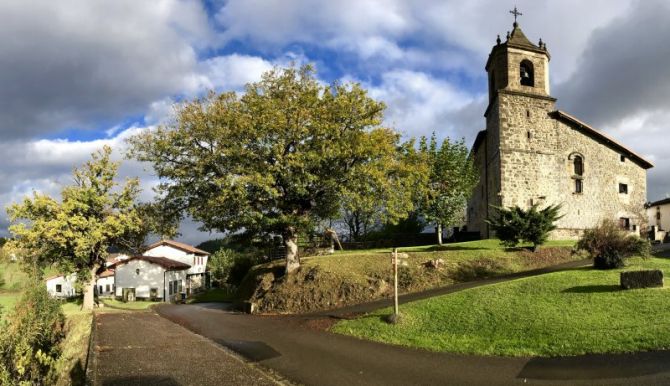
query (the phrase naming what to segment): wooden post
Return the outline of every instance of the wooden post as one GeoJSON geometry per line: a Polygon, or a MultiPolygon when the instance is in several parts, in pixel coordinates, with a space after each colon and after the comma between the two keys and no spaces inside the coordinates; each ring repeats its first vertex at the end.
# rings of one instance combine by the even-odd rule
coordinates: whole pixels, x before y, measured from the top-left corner
{"type": "Polygon", "coordinates": [[[393,248],[393,258],[394,280],[394,315],[398,315],[399,313],[398,296],[398,257],[397,248],[393,248]]]}

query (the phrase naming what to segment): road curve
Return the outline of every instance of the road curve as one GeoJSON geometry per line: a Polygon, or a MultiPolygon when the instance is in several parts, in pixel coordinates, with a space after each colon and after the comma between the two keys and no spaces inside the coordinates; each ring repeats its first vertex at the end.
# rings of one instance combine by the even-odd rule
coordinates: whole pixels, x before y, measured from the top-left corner
{"type": "MultiPolygon", "coordinates": [[[[520,384],[556,385],[670,385],[670,351],[661,351],[615,355],[589,355],[561,358],[519,358],[470,356],[432,352],[372,342],[326,332],[321,327],[348,312],[372,309],[384,304],[372,303],[365,306],[355,307],[341,311],[299,316],[260,316],[243,314],[225,310],[221,305],[213,304],[187,305],[161,305],[155,308],[160,315],[240,354],[249,360],[277,372],[293,382],[309,385],[509,385],[520,384]]],[[[445,293],[501,281],[496,279],[439,291],[445,293]]]]}

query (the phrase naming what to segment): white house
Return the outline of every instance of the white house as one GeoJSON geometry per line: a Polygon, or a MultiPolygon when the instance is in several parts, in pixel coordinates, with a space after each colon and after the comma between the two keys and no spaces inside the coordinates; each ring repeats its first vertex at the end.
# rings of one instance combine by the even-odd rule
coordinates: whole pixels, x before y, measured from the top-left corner
{"type": "Polygon", "coordinates": [[[55,298],[68,298],[76,296],[75,286],[76,280],[76,275],[74,273],[66,276],[64,275],[59,275],[50,277],[46,279],[46,284],[47,290],[50,295],[55,298]]]}
{"type": "Polygon", "coordinates": [[[209,253],[189,245],[172,240],[161,240],[149,246],[144,253],[145,256],[154,256],[163,257],[189,265],[191,267],[186,271],[187,279],[185,286],[187,295],[207,288],[208,284],[207,269],[206,269],[209,253]]]}
{"type": "Polygon", "coordinates": [[[670,230],[670,197],[665,199],[647,204],[647,212],[650,228],[652,228],[651,236],[653,240],[663,241],[670,230]]]}
{"type": "Polygon", "coordinates": [[[114,281],[114,293],[115,297],[131,301],[137,299],[142,299],[158,301],[175,301],[178,295],[186,294],[187,270],[192,266],[182,262],[159,256],[134,256],[128,259],[120,261],[111,266],[115,270],[114,281]]]}
{"type": "Polygon", "coordinates": [[[115,273],[113,269],[106,269],[97,275],[96,286],[96,292],[99,297],[110,297],[114,296],[115,277],[114,279],[115,273]]]}

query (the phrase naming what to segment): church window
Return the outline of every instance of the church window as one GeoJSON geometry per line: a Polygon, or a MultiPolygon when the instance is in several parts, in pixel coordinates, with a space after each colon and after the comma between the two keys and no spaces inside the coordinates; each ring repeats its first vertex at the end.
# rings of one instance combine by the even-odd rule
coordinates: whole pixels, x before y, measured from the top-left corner
{"type": "Polygon", "coordinates": [[[577,176],[583,176],[584,167],[583,164],[583,160],[581,156],[575,156],[573,161],[574,171],[574,175],[577,176]]]}
{"type": "Polygon", "coordinates": [[[628,194],[628,185],[623,183],[619,183],[619,193],[622,194],[628,194]]]}
{"type": "Polygon", "coordinates": [[[529,141],[532,137],[531,131],[527,131],[527,137],[529,141]]]}
{"type": "Polygon", "coordinates": [[[656,219],[659,220],[661,219],[661,214],[662,213],[658,212],[656,214],[656,219]]]}
{"type": "Polygon", "coordinates": [[[575,193],[582,193],[583,191],[583,181],[580,179],[575,179],[575,193]]]}
{"type": "Polygon", "coordinates": [[[623,162],[625,162],[626,158],[624,155],[621,155],[620,157],[620,161],[623,162]]]}
{"type": "Polygon", "coordinates": [[[530,110],[527,110],[526,112],[527,118],[530,118],[530,110]]]}
{"type": "Polygon", "coordinates": [[[534,87],[534,75],[533,64],[529,60],[525,60],[520,63],[520,84],[526,86],[534,87]]]}

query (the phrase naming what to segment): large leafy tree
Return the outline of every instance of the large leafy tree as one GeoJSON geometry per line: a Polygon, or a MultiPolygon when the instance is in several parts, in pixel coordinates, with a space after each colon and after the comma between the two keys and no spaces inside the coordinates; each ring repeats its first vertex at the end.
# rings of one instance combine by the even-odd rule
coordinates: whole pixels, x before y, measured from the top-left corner
{"type": "Polygon", "coordinates": [[[141,230],[142,219],[137,210],[135,200],[139,192],[138,179],[129,179],[122,186],[115,181],[119,164],[110,160],[112,149],[106,145],[102,150],[92,154],[92,159],[82,167],[74,171],[73,184],[62,189],[60,201],[45,194],[35,192],[32,198],[25,198],[22,203],[14,204],[7,209],[12,224],[9,229],[14,238],[9,242],[12,248],[22,250],[24,260],[32,267],[40,267],[54,265],[63,272],[77,272],[79,281],[85,286],[83,308],[93,309],[95,277],[97,271],[104,263],[108,248],[117,244],[121,238],[141,230]]]}
{"type": "Polygon", "coordinates": [[[463,140],[453,142],[447,137],[439,146],[434,133],[429,140],[422,136],[420,143],[420,151],[428,165],[429,173],[428,184],[420,203],[421,215],[429,222],[435,224],[438,244],[442,245],[442,227],[462,221],[467,201],[478,181],[479,175],[467,148],[463,140]]]}
{"type": "Polygon", "coordinates": [[[356,170],[357,175],[352,183],[344,193],[342,203],[342,217],[349,230],[350,237],[357,240],[364,236],[377,224],[396,224],[407,217],[415,208],[415,201],[423,194],[428,178],[427,166],[414,146],[414,140],[410,140],[397,147],[391,142],[379,144],[388,148],[375,159],[369,160],[356,170]]]}
{"type": "Polygon", "coordinates": [[[132,138],[130,155],[152,164],[162,183],[159,187],[162,200],[172,213],[186,213],[203,224],[204,228],[223,231],[281,235],[286,249],[286,271],[290,273],[299,267],[297,240],[299,232],[307,232],[320,220],[335,217],[340,211],[342,195],[358,182],[358,177],[370,174],[360,170],[366,165],[397,150],[398,135],[392,131],[379,127],[385,105],[374,100],[357,84],[322,85],[316,79],[310,65],[299,68],[277,69],[264,74],[261,81],[247,85],[243,96],[233,92],[211,93],[205,98],[184,103],[177,108],[174,122],[132,138]]]}

